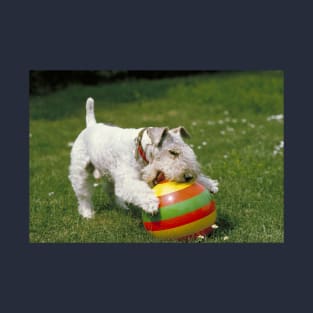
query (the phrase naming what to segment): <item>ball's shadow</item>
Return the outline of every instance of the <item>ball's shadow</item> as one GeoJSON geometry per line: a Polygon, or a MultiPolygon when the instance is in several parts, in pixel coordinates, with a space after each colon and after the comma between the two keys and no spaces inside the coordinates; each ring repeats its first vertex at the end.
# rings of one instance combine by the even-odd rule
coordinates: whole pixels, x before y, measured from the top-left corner
{"type": "Polygon", "coordinates": [[[220,229],[230,231],[228,230],[233,230],[235,226],[235,223],[231,217],[226,213],[219,213],[217,210],[217,218],[216,223],[219,227],[220,229]]]}

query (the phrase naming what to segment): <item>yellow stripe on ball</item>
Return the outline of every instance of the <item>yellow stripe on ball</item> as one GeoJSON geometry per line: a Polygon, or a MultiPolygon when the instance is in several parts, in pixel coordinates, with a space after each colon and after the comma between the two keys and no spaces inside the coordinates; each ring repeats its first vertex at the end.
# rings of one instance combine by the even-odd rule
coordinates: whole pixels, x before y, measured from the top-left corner
{"type": "Polygon", "coordinates": [[[171,182],[167,182],[159,184],[153,187],[153,189],[155,193],[156,196],[161,196],[174,192],[184,189],[193,184],[191,183],[178,183],[170,181],[171,182]]]}

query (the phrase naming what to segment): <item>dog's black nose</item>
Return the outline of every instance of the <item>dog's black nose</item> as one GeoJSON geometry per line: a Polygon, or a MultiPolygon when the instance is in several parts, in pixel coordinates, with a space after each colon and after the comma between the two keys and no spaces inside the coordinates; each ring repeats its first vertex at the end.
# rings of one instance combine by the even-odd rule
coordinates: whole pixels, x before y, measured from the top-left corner
{"type": "Polygon", "coordinates": [[[192,180],[193,179],[193,175],[188,173],[186,173],[185,175],[184,173],[184,178],[186,182],[188,182],[192,180]]]}

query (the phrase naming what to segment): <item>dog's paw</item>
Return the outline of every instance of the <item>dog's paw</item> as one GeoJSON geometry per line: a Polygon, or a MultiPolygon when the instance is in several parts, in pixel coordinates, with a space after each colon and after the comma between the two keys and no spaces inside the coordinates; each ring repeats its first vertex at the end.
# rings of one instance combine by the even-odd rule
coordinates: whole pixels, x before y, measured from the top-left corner
{"type": "Polygon", "coordinates": [[[154,197],[149,199],[144,203],[142,205],[142,209],[146,212],[153,215],[157,213],[158,213],[159,205],[159,199],[156,197],[154,197]]]}
{"type": "Polygon", "coordinates": [[[211,193],[216,194],[219,190],[218,186],[219,184],[217,180],[212,180],[210,185],[209,188],[208,188],[211,193]]]}
{"type": "Polygon", "coordinates": [[[94,210],[93,210],[89,208],[79,207],[79,209],[78,210],[81,216],[87,219],[89,219],[93,218],[95,214],[94,210]]]}

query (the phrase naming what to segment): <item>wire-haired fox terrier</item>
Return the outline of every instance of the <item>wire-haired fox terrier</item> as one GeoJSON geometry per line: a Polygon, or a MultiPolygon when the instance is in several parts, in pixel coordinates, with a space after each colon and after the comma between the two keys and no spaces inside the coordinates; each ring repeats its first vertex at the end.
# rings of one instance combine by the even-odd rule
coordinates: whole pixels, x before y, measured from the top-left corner
{"type": "Polygon", "coordinates": [[[202,174],[194,152],[182,139],[190,136],[183,126],[172,129],[165,127],[129,128],[125,129],[96,122],[94,111],[94,102],[93,98],[88,98],[86,104],[86,127],[78,136],[72,147],[69,177],[78,200],[78,211],[84,218],[92,218],[94,214],[92,202],[92,191],[90,179],[92,175],[97,179],[106,176],[113,182],[115,198],[119,205],[127,208],[127,203],[140,207],[145,211],[153,214],[158,211],[159,201],[151,187],[164,179],[179,182],[187,182],[195,180],[207,188],[211,192],[215,194],[218,190],[218,182],[209,178],[202,174]]]}

